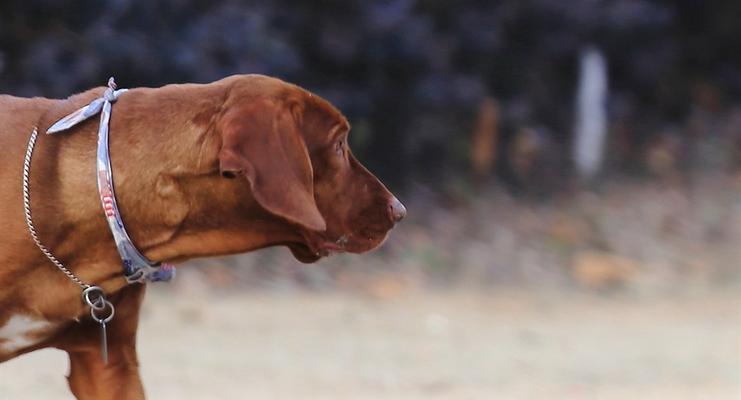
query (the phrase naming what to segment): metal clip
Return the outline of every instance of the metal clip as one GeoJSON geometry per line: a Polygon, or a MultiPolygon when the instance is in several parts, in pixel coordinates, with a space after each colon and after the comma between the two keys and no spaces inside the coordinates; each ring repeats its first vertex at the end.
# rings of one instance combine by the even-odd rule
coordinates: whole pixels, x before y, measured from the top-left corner
{"type": "Polygon", "coordinates": [[[108,355],[107,332],[106,324],[112,320],[115,314],[115,308],[112,303],[105,298],[105,294],[101,288],[96,286],[89,286],[83,290],[82,295],[84,302],[90,306],[90,313],[93,320],[100,325],[101,331],[101,353],[103,364],[108,365],[108,355]]]}

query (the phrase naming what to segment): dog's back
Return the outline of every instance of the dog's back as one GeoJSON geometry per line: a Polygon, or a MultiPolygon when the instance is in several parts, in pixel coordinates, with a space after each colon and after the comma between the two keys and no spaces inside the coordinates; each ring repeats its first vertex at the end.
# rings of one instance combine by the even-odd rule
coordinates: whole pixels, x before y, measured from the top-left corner
{"type": "MultiPolygon", "coordinates": [[[[19,168],[10,168],[14,163],[16,167],[20,167],[19,161],[22,162],[23,153],[32,129],[38,122],[40,117],[56,100],[41,98],[23,98],[6,95],[0,95],[0,151],[4,154],[0,158],[0,182],[7,177],[9,170],[15,170],[19,168]]],[[[0,183],[0,193],[8,187],[0,183]]]]}
{"type": "MultiPolygon", "coordinates": [[[[55,101],[43,98],[22,98],[5,95],[0,95],[0,170],[0,221],[3,226],[2,242],[0,244],[0,260],[8,262],[8,249],[17,245],[21,235],[27,234],[23,220],[22,195],[21,187],[23,164],[27,143],[33,128],[38,122],[41,116],[55,101]]],[[[0,270],[5,270],[8,266],[3,266],[0,270]]]]}
{"type": "Polygon", "coordinates": [[[38,97],[30,98],[24,98],[7,95],[0,95],[0,141],[4,142],[7,138],[7,134],[14,132],[24,124],[28,125],[32,128],[42,113],[50,107],[56,100],[38,97]]]}

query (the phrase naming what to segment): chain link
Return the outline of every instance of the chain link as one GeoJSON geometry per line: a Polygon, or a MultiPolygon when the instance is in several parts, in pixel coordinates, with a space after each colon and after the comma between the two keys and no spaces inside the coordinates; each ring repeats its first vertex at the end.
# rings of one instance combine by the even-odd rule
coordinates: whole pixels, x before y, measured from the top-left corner
{"type": "Polygon", "coordinates": [[[33,131],[30,138],[24,160],[23,175],[23,199],[25,219],[32,238],[35,243],[44,255],[62,272],[71,280],[83,289],[87,289],[92,286],[84,282],[71,271],[67,268],[41,243],[33,223],[32,218],[30,204],[30,197],[29,180],[31,164],[31,160],[38,133],[38,127],[34,127],[33,131]]]}

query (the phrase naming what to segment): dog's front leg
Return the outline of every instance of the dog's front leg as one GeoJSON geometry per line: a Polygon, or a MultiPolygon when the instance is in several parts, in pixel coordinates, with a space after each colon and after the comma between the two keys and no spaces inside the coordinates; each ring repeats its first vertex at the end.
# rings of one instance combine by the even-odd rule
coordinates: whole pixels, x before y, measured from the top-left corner
{"type": "Polygon", "coordinates": [[[107,325],[108,347],[108,365],[103,364],[101,353],[100,326],[91,320],[79,323],[67,333],[58,347],[68,352],[70,360],[70,370],[68,379],[71,390],[78,399],[144,399],[144,393],[139,374],[136,350],[136,335],[140,307],[145,291],[145,285],[135,284],[125,288],[110,299],[116,308],[115,318],[107,325]]]}

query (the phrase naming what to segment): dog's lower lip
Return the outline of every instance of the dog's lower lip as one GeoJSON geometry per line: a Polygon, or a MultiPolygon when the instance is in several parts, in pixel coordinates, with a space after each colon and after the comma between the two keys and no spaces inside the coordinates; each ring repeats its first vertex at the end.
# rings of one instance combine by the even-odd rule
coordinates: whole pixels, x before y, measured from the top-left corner
{"type": "Polygon", "coordinates": [[[324,253],[331,254],[329,253],[344,252],[345,250],[345,246],[334,242],[325,242],[320,245],[320,250],[324,253]]]}
{"type": "Polygon", "coordinates": [[[342,250],[343,248],[343,246],[337,243],[333,242],[326,242],[322,244],[322,248],[324,248],[332,250],[342,250]]]}

